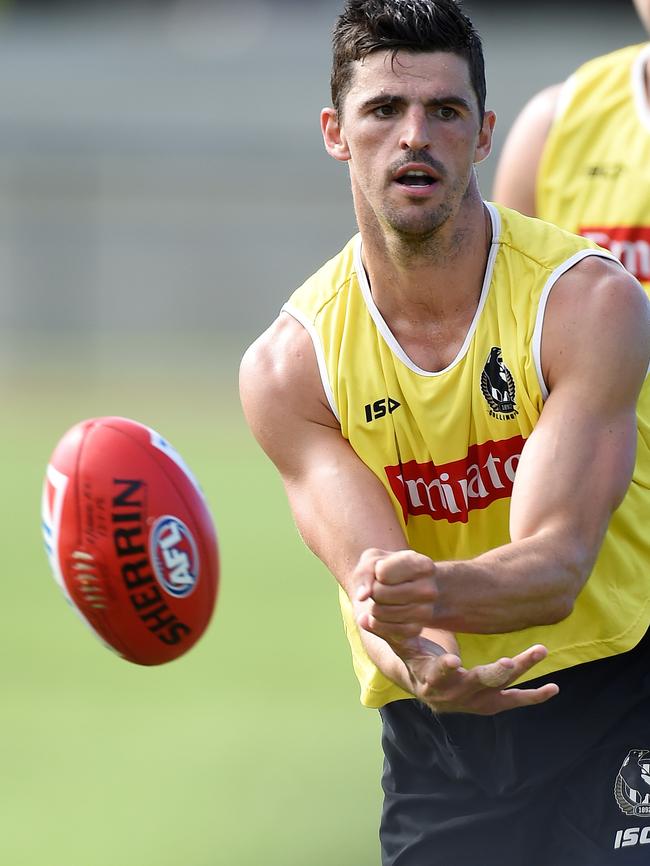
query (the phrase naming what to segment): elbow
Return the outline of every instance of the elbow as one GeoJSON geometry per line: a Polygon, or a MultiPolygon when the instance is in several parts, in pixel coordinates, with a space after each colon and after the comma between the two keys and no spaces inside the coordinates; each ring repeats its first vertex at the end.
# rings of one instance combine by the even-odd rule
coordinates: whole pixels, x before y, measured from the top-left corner
{"type": "Polygon", "coordinates": [[[570,616],[575,606],[576,596],[568,592],[556,596],[547,604],[543,622],[537,623],[541,625],[554,625],[564,620],[570,616]]]}
{"type": "Polygon", "coordinates": [[[556,586],[553,592],[546,598],[544,622],[539,624],[552,625],[561,622],[572,614],[579,594],[588,579],[592,565],[592,559],[586,556],[575,560],[567,567],[560,586],[556,586]]]}

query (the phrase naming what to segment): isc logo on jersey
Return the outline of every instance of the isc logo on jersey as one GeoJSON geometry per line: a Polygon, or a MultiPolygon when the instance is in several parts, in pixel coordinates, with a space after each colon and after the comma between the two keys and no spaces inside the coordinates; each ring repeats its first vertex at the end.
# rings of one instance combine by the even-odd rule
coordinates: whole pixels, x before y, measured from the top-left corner
{"type": "Polygon", "coordinates": [[[188,527],[179,519],[170,515],[163,515],[156,520],[150,531],[149,544],[151,561],[157,579],[163,589],[169,594],[175,597],[187,597],[195,588],[199,578],[199,558],[196,543],[188,527]]]}

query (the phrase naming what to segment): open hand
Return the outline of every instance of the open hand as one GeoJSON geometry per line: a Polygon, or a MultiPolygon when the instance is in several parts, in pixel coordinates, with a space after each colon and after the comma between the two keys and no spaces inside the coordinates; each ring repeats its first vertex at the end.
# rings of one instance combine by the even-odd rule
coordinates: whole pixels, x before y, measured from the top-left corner
{"type": "Polygon", "coordinates": [[[422,636],[391,647],[405,662],[411,682],[413,694],[436,712],[461,712],[485,715],[493,715],[505,710],[542,703],[559,693],[558,685],[552,683],[536,688],[507,688],[547,656],[546,647],[535,645],[512,658],[502,658],[495,662],[477,666],[468,670],[463,667],[459,656],[448,652],[438,644],[422,636]]]}

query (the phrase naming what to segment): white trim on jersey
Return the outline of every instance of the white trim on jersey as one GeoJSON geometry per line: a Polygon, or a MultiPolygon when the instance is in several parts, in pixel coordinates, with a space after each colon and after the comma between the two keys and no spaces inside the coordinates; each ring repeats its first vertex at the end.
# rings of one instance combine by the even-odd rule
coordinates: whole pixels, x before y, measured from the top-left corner
{"type": "Polygon", "coordinates": [[[632,87],[634,95],[634,99],[640,122],[650,131],[650,107],[648,100],[646,89],[646,81],[645,72],[646,62],[650,62],[650,43],[641,51],[635,60],[632,69],[632,87]]]}
{"type": "Polygon", "coordinates": [[[560,119],[566,110],[574,94],[577,84],[576,74],[574,73],[567,78],[561,86],[556,103],[553,118],[553,123],[560,119]]]}
{"type": "Polygon", "coordinates": [[[361,236],[356,237],[354,251],[354,261],[357,278],[365,303],[377,329],[392,352],[409,369],[419,375],[427,377],[435,377],[447,372],[460,362],[467,352],[476,329],[489,292],[496,256],[499,249],[501,229],[501,220],[499,212],[492,204],[485,202],[492,224],[492,239],[478,305],[462,346],[456,356],[447,367],[439,371],[426,371],[415,364],[405,352],[391,331],[376,305],[374,301],[362,259],[361,236]]]}
{"type": "Polygon", "coordinates": [[[321,380],[328,403],[332,412],[340,425],[340,418],[328,374],[324,351],[320,338],[312,322],[300,311],[291,306],[289,303],[285,303],[280,310],[291,316],[303,326],[308,333],[312,341],[318,365],[321,380]]]}
{"type": "Polygon", "coordinates": [[[576,253],[557,267],[551,274],[544,287],[540,297],[532,339],[532,348],[535,367],[543,399],[548,400],[549,391],[543,376],[541,360],[541,343],[543,326],[547,303],[552,289],[559,278],[578,263],[588,257],[595,256],[611,260],[623,267],[619,260],[613,255],[603,250],[591,249],[584,249],[576,253]]]}

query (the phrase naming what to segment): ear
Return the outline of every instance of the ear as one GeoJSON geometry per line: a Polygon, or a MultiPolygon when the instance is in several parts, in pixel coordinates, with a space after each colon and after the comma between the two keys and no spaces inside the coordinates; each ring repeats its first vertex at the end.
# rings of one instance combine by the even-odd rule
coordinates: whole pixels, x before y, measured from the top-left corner
{"type": "Polygon", "coordinates": [[[338,114],[334,108],[328,107],[321,110],[321,129],[326,150],[329,155],[340,161],[347,161],[351,158],[345,135],[339,121],[338,114]]]}
{"type": "Polygon", "coordinates": [[[496,114],[492,111],[485,111],[482,126],[478,138],[474,159],[475,164],[479,163],[485,160],[491,151],[492,141],[496,120],[496,114]]]}

